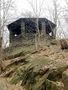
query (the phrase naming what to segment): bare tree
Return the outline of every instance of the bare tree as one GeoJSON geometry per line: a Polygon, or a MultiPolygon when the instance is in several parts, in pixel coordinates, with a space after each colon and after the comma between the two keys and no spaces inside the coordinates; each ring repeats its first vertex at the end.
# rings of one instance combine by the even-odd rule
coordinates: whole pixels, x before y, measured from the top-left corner
{"type": "MultiPolygon", "coordinates": [[[[14,0],[0,0],[0,68],[2,65],[2,60],[4,55],[3,54],[3,48],[2,47],[3,39],[4,27],[6,24],[9,13],[10,15],[9,11],[13,8],[14,8],[13,4],[14,6],[13,1],[14,0]]],[[[5,37],[5,39],[6,39],[6,38],[5,37]]]]}
{"type": "Polygon", "coordinates": [[[1,16],[0,19],[1,17],[0,22],[0,30],[1,36],[0,34],[2,40],[4,30],[4,26],[5,26],[8,20],[9,15],[12,14],[9,12],[15,9],[14,5],[14,1],[12,0],[0,0],[1,2],[0,6],[1,6],[0,10],[1,8],[0,13],[1,16]]]}
{"type": "Polygon", "coordinates": [[[65,1],[68,7],[68,0],[65,0],[65,1]]]}
{"type": "Polygon", "coordinates": [[[62,7],[61,6],[59,0],[52,0],[53,6],[53,10],[52,12],[50,8],[48,8],[48,9],[50,16],[51,19],[52,17],[52,21],[56,24],[56,28],[53,30],[54,38],[56,38],[57,32],[58,29],[61,28],[61,22],[60,24],[61,18],[62,17],[63,19],[63,15],[62,12],[63,14],[65,9],[62,7]]]}
{"type": "Polygon", "coordinates": [[[42,0],[41,4],[40,5],[38,10],[38,2],[37,1],[39,0],[36,0],[35,6],[34,7],[33,0],[29,1],[31,0],[27,0],[28,3],[31,7],[33,11],[34,15],[33,17],[37,18],[36,19],[36,28],[37,28],[35,36],[35,45],[37,50],[38,50],[40,43],[40,34],[39,25],[38,21],[39,23],[39,18],[41,14],[42,8],[43,5],[45,0],[42,0]]]}

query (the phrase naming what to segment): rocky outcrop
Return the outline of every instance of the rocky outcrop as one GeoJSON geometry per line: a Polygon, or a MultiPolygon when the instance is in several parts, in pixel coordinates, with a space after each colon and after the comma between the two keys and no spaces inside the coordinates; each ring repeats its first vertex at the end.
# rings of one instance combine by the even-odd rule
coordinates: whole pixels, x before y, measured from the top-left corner
{"type": "Polygon", "coordinates": [[[62,82],[57,82],[51,81],[47,79],[46,82],[46,90],[64,90],[64,86],[62,82]]]}
{"type": "Polygon", "coordinates": [[[62,39],[60,41],[61,49],[68,49],[68,42],[66,40],[62,39]]]}
{"type": "Polygon", "coordinates": [[[68,90],[67,85],[68,84],[67,77],[67,72],[66,74],[68,67],[68,54],[67,50],[63,50],[63,51],[59,49],[58,51],[57,46],[55,49],[55,44],[53,43],[52,42],[53,46],[52,48],[50,45],[49,50],[47,46],[45,49],[38,50],[40,51],[35,51],[31,53],[28,54],[28,53],[25,55],[22,54],[24,53],[17,53],[14,57],[14,54],[10,56],[12,57],[7,60],[5,60],[2,62],[6,65],[4,65],[3,74],[2,72],[1,77],[10,77],[11,80],[9,81],[13,84],[18,84],[21,80],[21,85],[26,87],[28,89],[26,90],[68,90]],[[63,79],[63,83],[62,81],[63,79]],[[65,85],[65,89],[64,88],[65,85]]]}
{"type": "Polygon", "coordinates": [[[68,90],[68,68],[67,70],[63,72],[62,77],[62,78],[64,85],[64,90],[68,90]]]}

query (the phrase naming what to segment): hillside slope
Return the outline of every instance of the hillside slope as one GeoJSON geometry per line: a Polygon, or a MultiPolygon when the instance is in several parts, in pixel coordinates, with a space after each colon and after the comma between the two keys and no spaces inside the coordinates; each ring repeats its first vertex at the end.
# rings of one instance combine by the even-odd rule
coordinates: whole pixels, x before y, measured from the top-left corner
{"type": "MultiPolygon", "coordinates": [[[[30,46],[32,47],[25,47],[23,50],[23,47],[17,48],[15,52],[15,49],[10,56],[9,55],[7,59],[2,62],[4,66],[3,70],[0,76],[1,78],[9,78],[9,80],[8,81],[13,84],[15,84],[15,86],[16,88],[19,83],[20,83],[19,89],[18,88],[16,89],[10,89],[11,90],[23,90],[23,85],[24,86],[27,87],[24,89],[31,90],[64,90],[63,78],[62,79],[63,72],[67,70],[68,68],[68,52],[67,48],[66,50],[61,50],[59,43],[55,42],[51,42],[51,43],[47,45],[42,48],[41,46],[39,49],[40,50],[35,50],[34,47],[30,46]],[[22,89],[20,89],[21,87],[22,89]]],[[[14,85],[11,85],[10,83],[10,87],[14,87],[14,85]]],[[[4,79],[0,80],[2,81],[4,79]]],[[[6,90],[10,90],[8,89],[6,89],[6,90]]]]}

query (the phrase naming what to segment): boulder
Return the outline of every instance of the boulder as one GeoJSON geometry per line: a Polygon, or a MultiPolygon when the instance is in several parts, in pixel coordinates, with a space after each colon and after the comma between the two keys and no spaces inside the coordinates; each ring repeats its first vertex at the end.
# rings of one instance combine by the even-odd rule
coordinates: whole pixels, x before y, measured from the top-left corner
{"type": "Polygon", "coordinates": [[[62,80],[64,84],[64,90],[68,90],[68,68],[67,70],[63,72],[62,76],[62,80]]]}
{"type": "Polygon", "coordinates": [[[60,41],[61,49],[63,50],[64,49],[68,49],[68,42],[66,40],[62,39],[60,41]]]}

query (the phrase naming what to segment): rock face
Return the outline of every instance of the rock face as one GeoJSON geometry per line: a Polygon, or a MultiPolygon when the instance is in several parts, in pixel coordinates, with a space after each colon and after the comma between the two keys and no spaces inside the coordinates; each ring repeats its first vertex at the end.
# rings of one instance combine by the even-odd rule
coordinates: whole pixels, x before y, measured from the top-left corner
{"type": "Polygon", "coordinates": [[[46,80],[46,90],[63,90],[63,86],[64,87],[62,83],[60,82],[56,82],[48,80],[46,80]]]}
{"type": "MultiPolygon", "coordinates": [[[[18,84],[20,82],[21,84],[20,85],[24,86],[28,89],[27,90],[68,90],[68,69],[67,71],[68,67],[68,54],[67,50],[61,50],[57,47],[56,46],[54,43],[52,43],[53,47],[52,46],[48,47],[45,47],[45,49],[41,49],[38,51],[29,52],[25,54],[25,53],[20,52],[16,53],[16,52],[12,54],[11,55],[8,60],[4,60],[3,62],[4,66],[2,74],[0,76],[3,77],[7,78],[8,77],[10,78],[10,82],[14,84],[18,84]],[[24,63],[22,62],[25,61],[24,63]],[[64,88],[65,85],[65,89],[64,88]]],[[[11,84],[11,88],[14,90],[15,90],[14,87],[17,89],[15,85],[13,87],[11,84]]],[[[8,89],[11,90],[9,85],[8,84],[8,89]]],[[[3,88],[1,84],[0,87],[1,88],[3,88]]],[[[4,86],[5,88],[5,83],[4,86]]],[[[1,83],[1,79],[0,81],[1,83]]]]}
{"type": "Polygon", "coordinates": [[[64,88],[66,89],[63,90],[68,90],[68,68],[67,70],[63,72],[62,79],[64,84],[64,88]]]}
{"type": "Polygon", "coordinates": [[[8,79],[6,78],[0,78],[0,90],[25,90],[23,86],[22,88],[19,84],[15,85],[12,85],[10,84],[8,79]]]}
{"type": "Polygon", "coordinates": [[[66,40],[62,39],[60,40],[61,48],[62,49],[68,49],[68,42],[66,40]]]}

